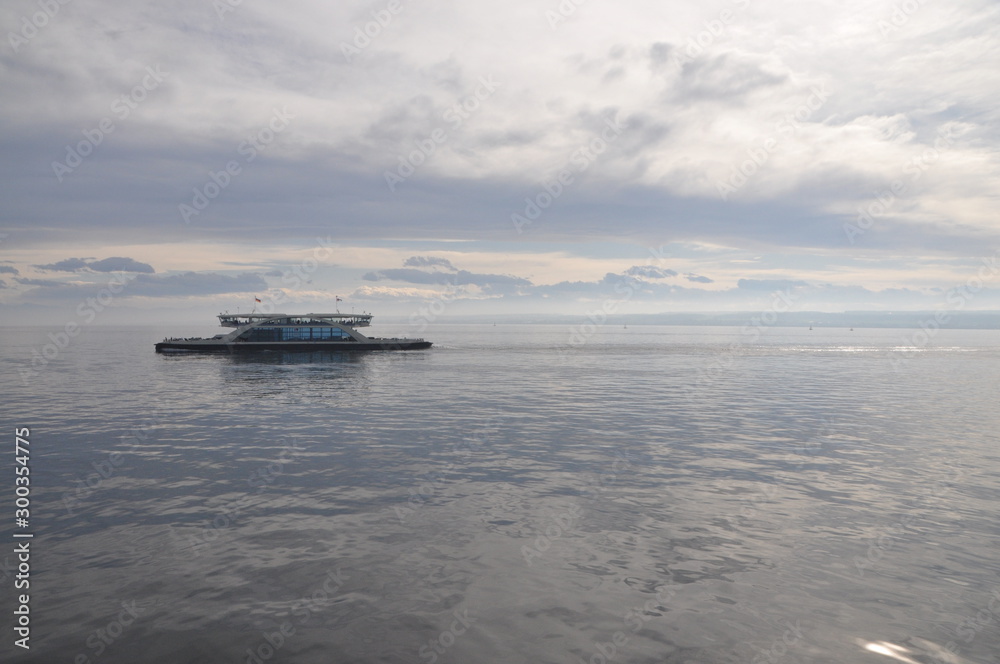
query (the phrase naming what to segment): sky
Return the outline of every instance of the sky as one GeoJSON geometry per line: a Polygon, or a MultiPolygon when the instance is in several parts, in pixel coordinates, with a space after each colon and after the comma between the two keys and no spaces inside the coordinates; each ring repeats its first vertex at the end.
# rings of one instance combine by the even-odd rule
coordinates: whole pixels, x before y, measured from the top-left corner
{"type": "Polygon", "coordinates": [[[640,2],[565,0],[487,2],[180,0],[126,3],[95,0],[12,0],[0,6],[0,198],[0,324],[193,321],[255,306],[292,313],[362,310],[391,316],[548,313],[762,311],[780,300],[809,311],[1000,309],[1000,219],[1000,3],[974,0],[640,2]]]}

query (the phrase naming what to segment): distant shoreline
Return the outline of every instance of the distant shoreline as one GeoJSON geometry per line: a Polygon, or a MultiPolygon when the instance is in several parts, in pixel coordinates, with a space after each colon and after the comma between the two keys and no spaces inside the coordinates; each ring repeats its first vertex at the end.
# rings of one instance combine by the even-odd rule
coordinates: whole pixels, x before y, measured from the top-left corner
{"type": "MultiPolygon", "coordinates": [[[[873,311],[833,312],[794,312],[776,313],[774,323],[768,322],[767,327],[865,328],[905,329],[927,327],[940,327],[944,329],[1000,329],[1000,311],[976,311],[964,312],[942,311],[899,311],[895,312],[873,311]]],[[[684,326],[711,326],[740,327],[753,324],[761,319],[763,312],[746,311],[742,312],[698,313],[628,314],[610,315],[599,324],[606,326],[641,325],[684,326]]],[[[507,315],[441,316],[435,324],[561,324],[572,325],[593,322],[585,315],[539,314],[507,315]]],[[[377,319],[381,325],[407,323],[406,317],[382,316],[377,319]]]]}

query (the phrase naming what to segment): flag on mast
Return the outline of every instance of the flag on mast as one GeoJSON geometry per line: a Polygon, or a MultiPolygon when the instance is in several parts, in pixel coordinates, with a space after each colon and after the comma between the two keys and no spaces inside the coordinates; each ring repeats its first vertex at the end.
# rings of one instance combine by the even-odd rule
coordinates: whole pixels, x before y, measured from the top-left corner
{"type": "Polygon", "coordinates": [[[260,299],[255,296],[255,302],[259,303],[263,302],[260,299]]]}

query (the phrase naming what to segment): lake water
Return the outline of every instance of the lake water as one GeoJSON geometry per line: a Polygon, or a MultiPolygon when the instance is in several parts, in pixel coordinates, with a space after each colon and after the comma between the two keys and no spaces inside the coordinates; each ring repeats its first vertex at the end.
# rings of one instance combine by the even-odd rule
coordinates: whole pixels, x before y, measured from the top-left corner
{"type": "MultiPolygon", "coordinates": [[[[26,382],[17,374],[46,343],[47,329],[2,329],[4,429],[12,449],[15,426],[31,429],[31,650],[13,647],[13,528],[5,524],[2,660],[16,662],[315,662],[694,663],[995,662],[1000,648],[1000,398],[1000,331],[943,331],[931,337],[904,330],[769,329],[754,340],[736,328],[653,327],[589,328],[571,344],[567,325],[434,325],[421,334],[436,344],[428,351],[344,355],[232,357],[156,355],[152,343],[192,329],[89,328],[26,382]]],[[[13,454],[6,455],[8,522],[13,525],[13,454]]]]}

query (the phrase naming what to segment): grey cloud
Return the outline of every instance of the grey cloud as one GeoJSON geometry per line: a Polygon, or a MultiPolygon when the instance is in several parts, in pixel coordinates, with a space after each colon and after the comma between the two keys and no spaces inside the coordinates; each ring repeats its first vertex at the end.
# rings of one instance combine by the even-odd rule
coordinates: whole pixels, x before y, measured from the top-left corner
{"type": "Polygon", "coordinates": [[[478,274],[463,270],[451,273],[441,272],[431,272],[410,268],[388,269],[366,273],[362,278],[367,281],[398,281],[415,284],[462,285],[474,285],[482,287],[519,286],[530,286],[531,282],[526,279],[509,275],[485,274],[478,274]]]}
{"type": "Polygon", "coordinates": [[[413,284],[430,285],[475,286],[490,294],[507,293],[515,293],[531,287],[531,282],[527,279],[511,275],[488,274],[476,273],[455,268],[451,262],[443,258],[427,256],[412,256],[403,263],[407,266],[418,266],[425,269],[418,269],[418,267],[408,267],[375,271],[364,274],[361,278],[366,281],[394,281],[413,284]],[[445,268],[446,272],[435,268],[445,268]]]}
{"type": "Polygon", "coordinates": [[[150,274],[156,272],[151,266],[127,257],[111,257],[100,260],[77,258],[71,258],[51,264],[41,265],[35,265],[36,268],[49,271],[56,271],[77,272],[83,270],[91,270],[97,272],[133,272],[150,274]]]}
{"type": "Polygon", "coordinates": [[[421,69],[420,73],[440,87],[456,94],[462,92],[462,87],[463,79],[461,66],[453,54],[447,60],[441,61],[421,69]]]}
{"type": "Polygon", "coordinates": [[[649,59],[654,67],[659,67],[667,63],[674,49],[672,44],[665,42],[656,42],[649,47],[649,59]]]}
{"type": "Polygon", "coordinates": [[[64,285],[62,282],[52,280],[28,278],[17,278],[16,280],[19,284],[28,286],[51,287],[58,287],[64,285]]]}
{"type": "Polygon", "coordinates": [[[625,274],[633,276],[638,276],[655,279],[660,279],[677,276],[679,272],[669,269],[652,266],[634,266],[626,270],[625,274]]]}
{"type": "MultiPolygon", "coordinates": [[[[124,283],[116,297],[142,296],[149,297],[165,297],[211,295],[233,293],[264,292],[268,287],[266,281],[257,273],[245,273],[233,276],[210,273],[187,272],[173,275],[158,275],[138,274],[120,283],[113,277],[118,284],[124,283]]],[[[103,283],[83,284],[69,284],[54,282],[33,284],[39,287],[31,292],[37,299],[60,300],[90,297],[107,285],[103,283]]]]}
{"type": "Polygon", "coordinates": [[[5,273],[16,275],[20,274],[18,270],[12,266],[6,265],[0,265],[0,274],[5,273]]]}
{"type": "Polygon", "coordinates": [[[234,276],[230,276],[213,273],[204,273],[189,272],[175,275],[139,275],[124,288],[128,295],[157,297],[162,296],[193,295],[203,295],[229,293],[260,292],[268,288],[266,281],[257,273],[245,273],[234,276]]]}
{"type": "Polygon", "coordinates": [[[387,109],[375,120],[371,123],[365,133],[365,138],[378,144],[387,142],[396,145],[414,136],[425,138],[435,128],[442,124],[440,111],[431,96],[421,93],[387,109]]]}
{"type": "Polygon", "coordinates": [[[404,267],[431,267],[440,266],[452,271],[457,271],[457,268],[448,260],[444,258],[427,256],[413,256],[406,259],[403,263],[404,267]]]}
{"type": "Polygon", "coordinates": [[[759,89],[777,86],[789,80],[787,75],[774,73],[765,70],[762,64],[748,57],[730,53],[724,53],[713,57],[699,57],[683,64],[680,88],[683,97],[695,99],[708,99],[731,102],[741,102],[743,97],[759,89]]]}
{"type": "Polygon", "coordinates": [[[403,268],[399,269],[387,269],[374,272],[369,272],[363,275],[362,279],[366,281],[383,281],[390,280],[421,284],[440,284],[455,283],[453,280],[453,275],[437,272],[429,272],[417,269],[409,268],[403,268]]]}
{"type": "Polygon", "coordinates": [[[92,270],[99,272],[115,272],[119,271],[151,274],[156,271],[148,264],[136,261],[133,259],[125,257],[113,257],[88,263],[87,267],[92,270]]]}
{"type": "Polygon", "coordinates": [[[49,271],[62,271],[73,272],[86,269],[87,265],[87,261],[79,258],[70,258],[56,263],[41,265],[35,265],[36,268],[49,271]]]}
{"type": "Polygon", "coordinates": [[[687,280],[692,282],[699,283],[703,283],[707,284],[714,283],[714,280],[705,276],[697,275],[690,273],[684,275],[687,280]]]}

